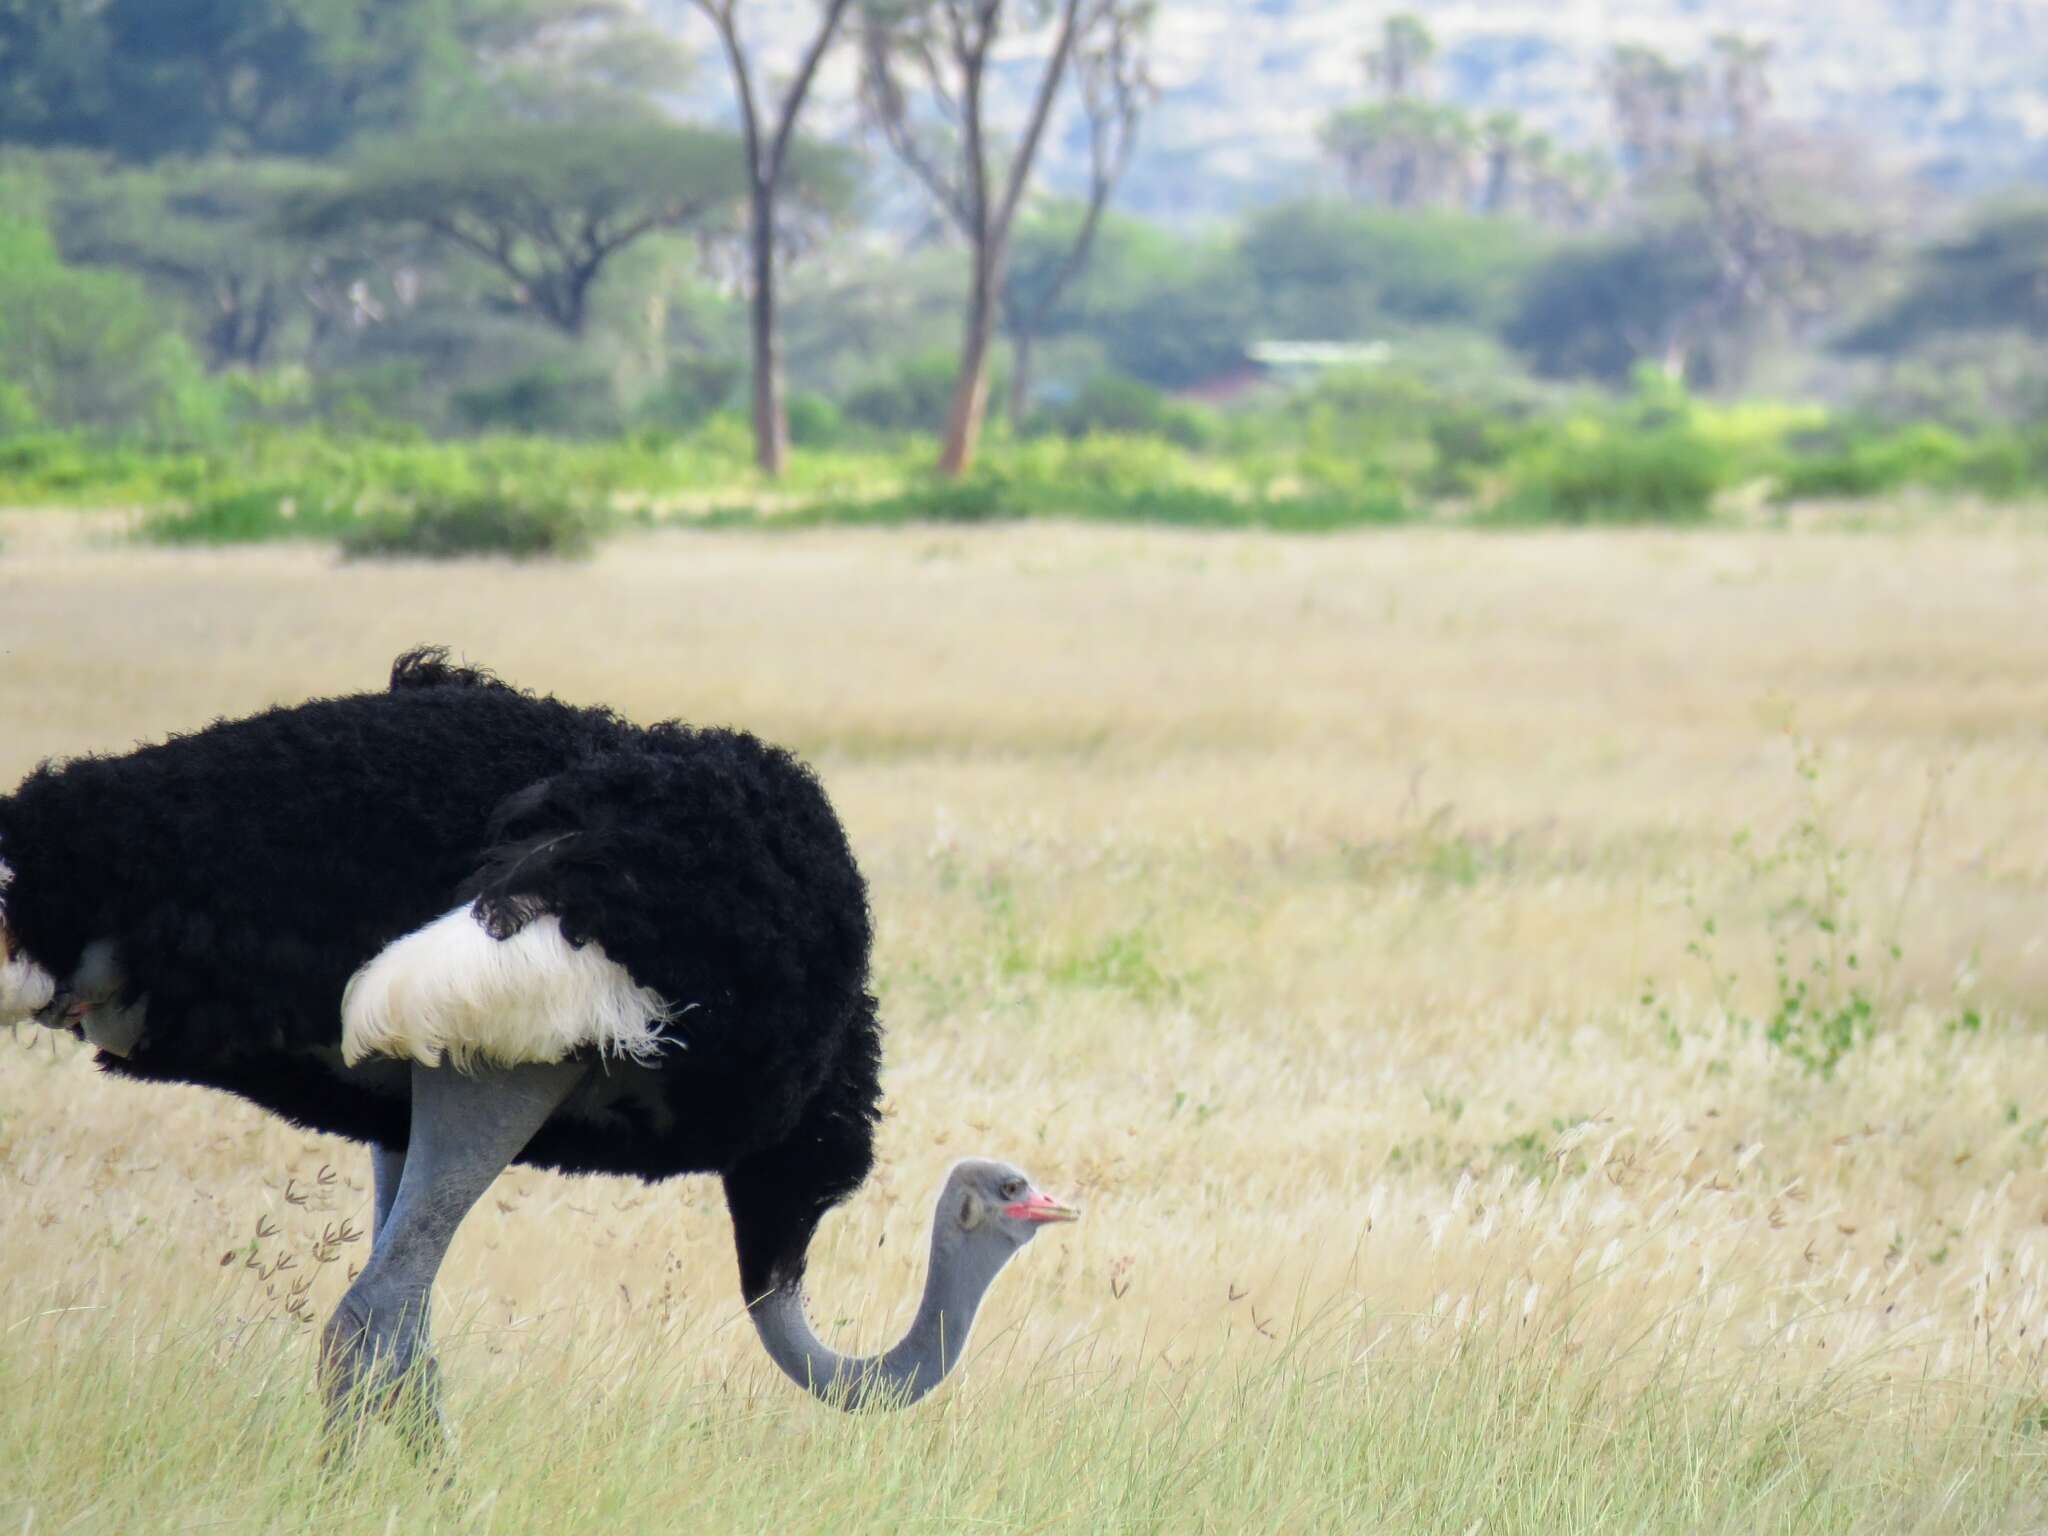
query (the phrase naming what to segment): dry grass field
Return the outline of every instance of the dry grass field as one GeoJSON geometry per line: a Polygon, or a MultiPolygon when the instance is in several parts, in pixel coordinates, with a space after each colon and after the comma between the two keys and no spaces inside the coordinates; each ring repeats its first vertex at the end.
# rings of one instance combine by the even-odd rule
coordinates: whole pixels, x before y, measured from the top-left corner
{"type": "Polygon", "coordinates": [[[316,551],[159,552],[94,542],[20,514],[0,563],[0,783],[48,755],[112,749],[272,702],[377,685],[396,651],[439,641],[523,684],[647,717],[740,723],[806,752],[833,793],[872,883],[890,1057],[881,1168],[823,1233],[811,1275],[820,1332],[854,1348],[895,1337],[919,1283],[929,1194],[956,1155],[1005,1154],[1088,1209],[1081,1225],[1044,1235],[999,1282],[963,1372],[905,1415],[835,1418],[775,1377],[741,1315],[726,1216],[709,1181],[653,1189],[513,1171],[471,1218],[442,1276],[441,1345],[461,1447],[452,1477],[375,1440],[353,1465],[319,1464],[311,1339],[361,1250],[321,1237],[367,1214],[365,1158],[216,1096],[103,1082],[74,1044],[27,1028],[0,1042],[0,1531],[1260,1531],[2027,1530],[2048,1524],[2048,539],[2016,533],[1399,534],[1300,540],[1077,529],[639,537],[577,567],[340,565],[316,551]]]}

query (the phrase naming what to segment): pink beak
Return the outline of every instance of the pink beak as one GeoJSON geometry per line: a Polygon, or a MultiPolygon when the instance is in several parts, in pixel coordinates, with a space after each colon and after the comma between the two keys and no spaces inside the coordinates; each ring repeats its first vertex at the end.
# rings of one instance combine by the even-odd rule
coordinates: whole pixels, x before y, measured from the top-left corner
{"type": "Polygon", "coordinates": [[[1042,1223],[1071,1222],[1080,1219],[1080,1211],[1034,1189],[1021,1201],[1004,1207],[1004,1214],[1010,1218],[1042,1223]]]}

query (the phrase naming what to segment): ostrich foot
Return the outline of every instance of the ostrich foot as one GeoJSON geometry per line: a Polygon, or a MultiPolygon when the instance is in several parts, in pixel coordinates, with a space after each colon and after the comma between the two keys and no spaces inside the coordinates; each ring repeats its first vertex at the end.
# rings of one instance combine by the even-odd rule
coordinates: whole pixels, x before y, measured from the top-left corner
{"type": "Polygon", "coordinates": [[[403,1307],[374,1307],[353,1291],[345,1297],[323,1331],[320,1346],[320,1375],[326,1403],[326,1422],[330,1435],[352,1442],[354,1429],[371,1413],[393,1424],[417,1454],[432,1455],[443,1449],[448,1435],[442,1410],[438,1365],[427,1352],[418,1318],[403,1307]]]}

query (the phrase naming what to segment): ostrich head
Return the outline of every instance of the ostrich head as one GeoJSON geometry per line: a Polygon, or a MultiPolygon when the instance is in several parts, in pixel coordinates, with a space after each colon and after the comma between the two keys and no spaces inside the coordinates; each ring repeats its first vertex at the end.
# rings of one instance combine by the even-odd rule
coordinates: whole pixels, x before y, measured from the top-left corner
{"type": "Polygon", "coordinates": [[[1078,1220],[1079,1211],[1040,1191],[1021,1169],[993,1159],[967,1159],[955,1164],[942,1185],[934,1214],[925,1292],[909,1330],[895,1346],[879,1355],[857,1358],[845,1357],[818,1340],[806,1318],[798,1286],[781,1283],[750,1303],[750,1315],[771,1358],[793,1380],[834,1406],[856,1408],[872,1404],[902,1405],[922,1397],[941,1381],[959,1360],[980,1301],[999,1272],[1045,1225],[1078,1220]]]}
{"type": "Polygon", "coordinates": [[[994,1159],[966,1159],[955,1164],[942,1186],[934,1226],[934,1259],[943,1251],[953,1264],[980,1267],[991,1264],[990,1277],[1047,1224],[1077,1221],[1081,1212],[1038,1190],[1023,1170],[994,1159]]]}

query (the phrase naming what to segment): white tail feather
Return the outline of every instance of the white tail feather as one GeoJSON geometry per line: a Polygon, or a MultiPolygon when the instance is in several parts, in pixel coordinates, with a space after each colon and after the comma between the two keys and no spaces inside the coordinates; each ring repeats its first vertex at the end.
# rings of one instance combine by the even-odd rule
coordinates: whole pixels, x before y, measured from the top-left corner
{"type": "Polygon", "coordinates": [[[350,1066],[372,1056],[407,1057],[432,1067],[445,1058],[460,1068],[480,1059],[502,1064],[558,1061],[583,1047],[648,1063],[665,1044],[658,1030],[671,1011],[656,993],[640,985],[595,942],[575,947],[563,936],[558,918],[544,914],[505,940],[496,940],[465,906],[394,942],[351,977],[343,997],[343,1057],[350,1066]]]}
{"type": "Polygon", "coordinates": [[[18,1024],[31,1018],[54,998],[56,988],[54,979],[15,947],[5,921],[5,892],[14,879],[13,870],[0,860],[0,1026],[18,1024]]]}
{"type": "MultiPolygon", "coordinates": [[[[0,964],[0,1026],[11,1025],[27,1021],[50,1002],[56,993],[54,979],[24,955],[15,953],[0,964]]],[[[5,944],[4,927],[0,927],[0,944],[5,944]]]]}

